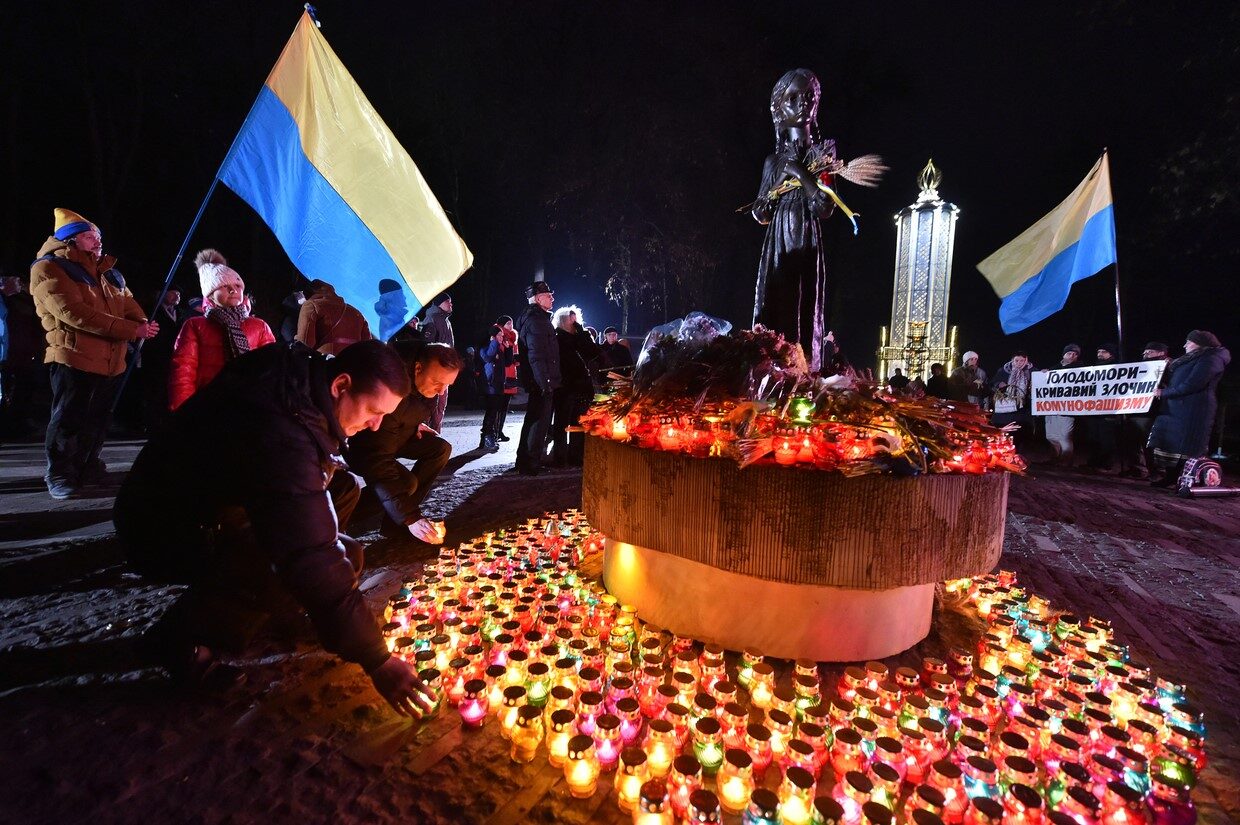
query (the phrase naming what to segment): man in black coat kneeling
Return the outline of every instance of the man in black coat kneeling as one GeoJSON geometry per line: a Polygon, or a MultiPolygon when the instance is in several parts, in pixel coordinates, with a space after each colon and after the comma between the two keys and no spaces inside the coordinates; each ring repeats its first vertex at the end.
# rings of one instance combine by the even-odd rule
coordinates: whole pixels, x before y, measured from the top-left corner
{"type": "Polygon", "coordinates": [[[133,568],[151,579],[190,585],[142,640],[142,651],[183,685],[225,686],[239,679],[239,672],[218,662],[217,653],[240,651],[271,612],[287,604],[289,595],[305,609],[325,649],[362,666],[383,698],[402,714],[415,715],[431,706],[426,689],[410,665],[392,656],[358,588],[362,546],[339,531],[338,514],[346,519],[359,497],[355,486],[332,500],[327,490],[348,437],[377,426],[410,392],[409,373],[399,355],[388,345],[373,340],[350,345],[332,359],[299,344],[264,347],[238,357],[170,417],[168,427],[151,439],[139,454],[116,499],[113,522],[133,568]]]}

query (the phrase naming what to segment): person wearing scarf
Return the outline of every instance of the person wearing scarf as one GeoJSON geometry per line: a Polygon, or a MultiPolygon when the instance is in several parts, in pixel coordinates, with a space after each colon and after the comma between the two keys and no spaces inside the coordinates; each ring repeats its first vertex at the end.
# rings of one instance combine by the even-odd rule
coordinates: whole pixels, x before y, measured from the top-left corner
{"type": "Polygon", "coordinates": [[[197,391],[212,381],[228,362],[248,352],[276,341],[272,331],[264,321],[250,315],[243,281],[238,273],[228,265],[224,257],[214,249],[204,249],[195,257],[203,298],[204,315],[186,320],[175,342],[169,376],[169,407],[174,411],[197,391]]]}

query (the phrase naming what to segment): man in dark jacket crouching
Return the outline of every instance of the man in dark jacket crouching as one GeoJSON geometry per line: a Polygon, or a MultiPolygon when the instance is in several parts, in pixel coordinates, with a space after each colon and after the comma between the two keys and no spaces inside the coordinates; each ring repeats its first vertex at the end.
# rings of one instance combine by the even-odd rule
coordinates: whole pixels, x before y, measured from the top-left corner
{"type": "Polygon", "coordinates": [[[387,538],[414,538],[432,544],[443,543],[440,524],[423,517],[420,508],[435,479],[446,465],[451,455],[451,446],[430,424],[436,413],[438,399],[455,381],[463,362],[456,350],[444,343],[411,343],[394,345],[408,369],[413,389],[373,432],[362,432],[350,440],[346,456],[351,470],[366,479],[366,489],[362,503],[355,515],[360,519],[380,505],[383,511],[381,532],[387,538]],[[414,461],[412,469],[407,469],[398,459],[414,461]]]}
{"type": "Polygon", "coordinates": [[[143,639],[144,653],[183,684],[235,682],[237,671],[217,663],[216,653],[241,650],[269,613],[290,595],[306,610],[325,648],[363,667],[383,697],[401,714],[415,714],[427,703],[424,686],[410,666],[391,655],[356,585],[361,566],[360,544],[339,533],[337,506],[343,513],[357,504],[356,488],[332,501],[327,491],[346,438],[366,429],[375,429],[411,390],[408,371],[395,350],[378,340],[353,344],[331,359],[300,344],[264,347],[239,357],[172,415],[168,428],[151,439],[138,456],[116,499],[113,521],[131,563],[143,576],[190,586],[143,639]]]}

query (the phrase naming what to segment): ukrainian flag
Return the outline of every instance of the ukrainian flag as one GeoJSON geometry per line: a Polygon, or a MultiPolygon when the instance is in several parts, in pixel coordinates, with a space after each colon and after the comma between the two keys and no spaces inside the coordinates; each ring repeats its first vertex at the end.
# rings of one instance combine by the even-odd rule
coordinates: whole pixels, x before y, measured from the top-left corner
{"type": "Polygon", "coordinates": [[[472,254],[454,230],[424,178],[337,57],[308,12],[303,15],[273,69],[223,163],[218,178],[254,208],[274,232],[294,264],[308,278],[330,282],[341,297],[366,315],[374,335],[387,339],[430,299],[453,283],[472,263],[472,254]],[[401,287],[381,294],[380,282],[386,279],[401,287]]]}
{"type": "Polygon", "coordinates": [[[977,267],[990,283],[1001,300],[999,314],[1004,333],[1011,334],[1031,326],[1063,308],[1073,283],[1092,276],[1117,261],[1114,218],[1108,160],[1105,151],[1086,178],[1062,203],[1015,239],[981,262],[977,267]]]}

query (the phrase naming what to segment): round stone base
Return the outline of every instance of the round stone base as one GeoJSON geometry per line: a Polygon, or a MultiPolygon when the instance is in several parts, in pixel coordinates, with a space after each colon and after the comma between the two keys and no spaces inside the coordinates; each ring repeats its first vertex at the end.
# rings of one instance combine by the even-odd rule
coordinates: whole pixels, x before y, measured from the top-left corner
{"type": "Polygon", "coordinates": [[[935,590],[933,583],[872,590],[777,582],[731,572],[658,551],[609,539],[604,550],[603,577],[607,590],[624,603],[635,605],[641,618],[676,633],[737,650],[750,647],[777,658],[807,658],[819,661],[858,661],[892,656],[920,642],[929,633],[935,590]]]}

